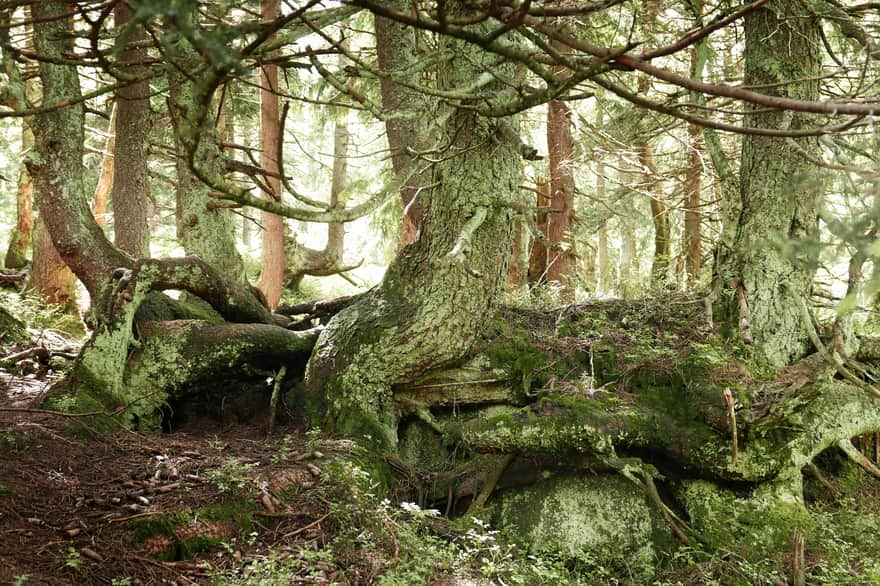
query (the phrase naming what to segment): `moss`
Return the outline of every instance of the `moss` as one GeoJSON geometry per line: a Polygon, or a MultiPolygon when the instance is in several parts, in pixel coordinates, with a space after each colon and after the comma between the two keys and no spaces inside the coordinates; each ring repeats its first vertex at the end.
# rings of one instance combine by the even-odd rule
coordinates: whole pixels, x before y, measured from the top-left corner
{"type": "Polygon", "coordinates": [[[494,523],[515,542],[528,543],[533,553],[554,554],[577,563],[615,569],[621,574],[643,579],[652,576],[657,555],[652,539],[654,528],[653,516],[645,500],[644,493],[634,484],[620,476],[567,476],[554,476],[539,484],[527,488],[506,490],[499,497],[494,507],[494,523]]]}
{"type": "Polygon", "coordinates": [[[792,485],[782,481],[764,483],[754,490],[741,495],[707,480],[692,480],[681,483],[676,490],[677,496],[691,520],[691,525],[710,550],[737,548],[747,559],[755,559],[788,549],[794,529],[803,529],[809,525],[809,517],[799,497],[799,486],[792,493],[792,485]]]}
{"type": "Polygon", "coordinates": [[[0,498],[3,498],[10,497],[14,496],[14,492],[6,486],[4,484],[0,483],[0,498]]]}

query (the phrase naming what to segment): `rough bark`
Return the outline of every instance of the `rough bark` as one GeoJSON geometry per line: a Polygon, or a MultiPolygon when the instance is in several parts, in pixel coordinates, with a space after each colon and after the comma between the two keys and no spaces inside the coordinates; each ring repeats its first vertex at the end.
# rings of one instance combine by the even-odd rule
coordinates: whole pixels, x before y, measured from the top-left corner
{"type": "MultiPolygon", "coordinates": [[[[281,162],[276,159],[281,139],[278,88],[278,66],[274,63],[263,63],[260,68],[260,165],[267,174],[263,180],[268,188],[261,190],[261,197],[271,201],[281,201],[282,188],[279,176],[281,169],[281,162]]],[[[275,308],[279,303],[284,282],[287,265],[285,253],[285,226],[283,217],[267,212],[262,212],[262,266],[257,286],[266,298],[270,307],[275,308]]],[[[264,0],[261,4],[261,15],[264,22],[272,21],[278,14],[280,4],[279,0],[264,0]]]]}
{"type": "MultiPolygon", "coordinates": [[[[216,206],[217,200],[211,197],[212,190],[200,180],[192,170],[193,164],[209,177],[224,177],[226,170],[217,130],[214,124],[215,116],[207,116],[196,126],[197,113],[203,105],[198,100],[206,99],[198,85],[199,73],[206,65],[193,46],[186,39],[176,39],[175,46],[178,62],[167,64],[170,92],[169,105],[174,124],[177,159],[176,214],[178,238],[187,254],[195,254],[234,279],[245,282],[243,261],[235,245],[233,217],[229,210],[216,206]]],[[[194,26],[196,21],[195,4],[190,11],[176,15],[178,19],[189,22],[194,26]]]]}
{"type": "MultiPolygon", "coordinates": [[[[355,437],[366,438],[383,449],[394,450],[397,443],[397,425],[391,386],[463,357],[485,323],[496,296],[504,281],[511,247],[513,210],[504,205],[516,200],[519,181],[518,148],[501,138],[497,120],[484,119],[469,109],[455,109],[447,120],[448,136],[454,137],[444,161],[435,167],[433,180],[440,180],[426,201],[419,240],[401,250],[390,266],[381,285],[336,316],[321,335],[306,372],[307,395],[329,429],[355,437]]],[[[493,64],[487,55],[459,41],[444,39],[444,45],[460,54],[438,72],[441,87],[449,88],[468,82],[493,64]]],[[[495,73],[503,78],[513,73],[503,66],[495,73]]]]}
{"type": "Polygon", "coordinates": [[[114,154],[116,141],[115,137],[117,122],[117,107],[113,106],[111,113],[110,122],[108,126],[108,136],[106,141],[101,163],[101,168],[91,205],[91,210],[97,224],[102,227],[107,225],[107,211],[114,180],[115,164],[114,154]]]}
{"type": "MultiPolygon", "coordinates": [[[[426,165],[410,153],[425,150],[429,143],[424,120],[425,110],[425,97],[396,83],[392,77],[383,77],[380,83],[383,109],[390,114],[385,123],[393,170],[398,180],[402,182],[400,190],[404,211],[398,244],[399,248],[413,242],[418,236],[426,194],[423,190],[430,177],[430,173],[423,169],[426,165]]],[[[386,18],[376,16],[374,22],[378,63],[380,69],[405,78],[409,75],[407,69],[418,58],[419,50],[417,39],[420,33],[414,29],[386,18]]],[[[397,10],[406,9],[408,3],[403,0],[393,0],[387,4],[397,10]]]]}
{"type": "Polygon", "coordinates": [[[549,214],[545,211],[550,205],[549,185],[545,178],[536,180],[536,206],[538,210],[536,214],[536,226],[545,239],[533,238],[529,256],[528,271],[528,280],[531,285],[546,281],[548,258],[548,250],[545,243],[548,238],[548,220],[549,214]]]}
{"type": "MultiPolygon", "coordinates": [[[[92,299],[99,298],[114,269],[129,265],[130,261],[110,244],[93,218],[85,197],[83,181],[84,108],[81,102],[34,115],[35,154],[27,166],[33,178],[35,201],[60,256],[84,284],[92,299]]],[[[73,39],[68,33],[67,4],[58,0],[32,2],[32,13],[39,26],[35,27],[35,46],[38,53],[58,60],[73,52],[73,39]]],[[[46,60],[39,63],[43,104],[67,103],[81,96],[78,76],[75,68],[46,60]]]]}
{"type": "Polygon", "coordinates": [[[58,306],[64,311],[73,312],[77,311],[76,277],[60,256],[53,243],[52,238],[41,216],[36,223],[33,236],[33,262],[28,278],[28,288],[34,290],[48,303],[58,306]]]}
{"type": "MultiPolygon", "coordinates": [[[[152,121],[149,98],[150,84],[148,78],[131,82],[116,91],[116,105],[115,144],[113,163],[114,168],[111,199],[114,219],[114,241],[117,247],[137,258],[149,257],[150,233],[148,219],[150,212],[149,172],[150,136],[152,121]]],[[[148,56],[147,47],[142,45],[147,39],[146,31],[139,25],[128,37],[128,46],[121,52],[117,66],[122,73],[140,78],[148,72],[146,62],[148,56]]],[[[119,31],[131,21],[132,12],[126,1],[115,4],[114,13],[116,26],[119,31]]]]}
{"type": "MultiPolygon", "coordinates": [[[[796,255],[786,250],[786,245],[818,238],[817,205],[822,189],[817,171],[800,153],[816,153],[818,142],[813,138],[788,139],[750,135],[743,138],[738,222],[723,228],[732,232],[731,247],[719,250],[717,276],[723,289],[719,306],[730,323],[737,324],[741,337],[754,342],[755,349],[772,364],[783,365],[805,354],[810,346],[807,326],[801,318],[800,301],[810,298],[815,265],[809,246],[801,247],[808,251],[796,255]]],[[[745,54],[746,65],[744,83],[770,95],[779,95],[806,100],[819,100],[819,80],[822,62],[818,20],[800,3],[792,0],[779,0],[750,13],[745,20],[746,45],[745,54]]],[[[749,106],[744,125],[792,130],[816,124],[809,115],[765,110],[749,106]]]]}
{"type": "MultiPolygon", "coordinates": [[[[30,249],[34,225],[33,208],[33,180],[28,172],[25,164],[21,164],[19,174],[16,196],[16,224],[11,234],[4,262],[5,267],[9,269],[21,269],[28,263],[28,254],[30,249]]],[[[33,148],[33,135],[27,122],[22,123],[22,158],[28,156],[28,151],[33,148]]]]}
{"type": "MultiPolygon", "coordinates": [[[[573,227],[574,199],[575,186],[573,164],[573,150],[574,146],[571,129],[571,111],[567,104],[560,100],[551,100],[548,105],[547,124],[547,134],[549,161],[550,189],[550,204],[553,210],[548,216],[548,237],[550,247],[547,268],[547,281],[557,281],[562,287],[563,299],[573,300],[574,296],[573,272],[575,251],[571,239],[571,231],[573,227]]],[[[564,50],[563,46],[557,45],[557,50],[564,50]]]]}

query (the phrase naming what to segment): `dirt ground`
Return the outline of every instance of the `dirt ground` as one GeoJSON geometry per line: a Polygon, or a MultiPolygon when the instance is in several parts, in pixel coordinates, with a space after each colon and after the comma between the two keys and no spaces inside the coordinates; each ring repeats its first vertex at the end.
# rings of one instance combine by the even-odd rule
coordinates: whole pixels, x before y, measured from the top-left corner
{"type": "Polygon", "coordinates": [[[248,561],[267,559],[269,552],[300,559],[302,583],[331,583],[337,580],[339,569],[302,559],[302,551],[319,549],[326,538],[322,521],[327,518],[328,502],[322,496],[319,454],[308,452],[304,435],[293,427],[280,427],[268,438],[264,426],[191,420],[184,428],[161,435],[149,435],[118,429],[98,433],[79,418],[59,416],[33,407],[52,379],[23,378],[0,370],[0,584],[201,584],[246,577],[248,561]],[[176,538],[213,544],[203,550],[175,556],[173,539],[161,534],[144,536],[149,519],[186,519],[175,527],[176,538]],[[198,513],[217,509],[232,499],[249,503],[253,525],[245,536],[235,522],[198,513]]]}

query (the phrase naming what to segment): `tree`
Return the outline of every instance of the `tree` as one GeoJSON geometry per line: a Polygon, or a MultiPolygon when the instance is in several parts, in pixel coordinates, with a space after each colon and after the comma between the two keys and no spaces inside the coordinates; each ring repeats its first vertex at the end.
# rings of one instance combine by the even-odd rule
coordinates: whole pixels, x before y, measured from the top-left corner
{"type": "MultiPolygon", "coordinates": [[[[816,138],[782,138],[748,135],[743,140],[739,200],[734,207],[740,211],[737,217],[726,217],[725,230],[731,232],[733,240],[730,246],[719,250],[716,278],[724,289],[721,300],[725,313],[738,328],[741,336],[774,365],[781,366],[803,356],[810,347],[808,329],[812,325],[804,323],[801,303],[810,297],[816,262],[811,244],[817,237],[818,222],[817,207],[822,186],[813,166],[801,153],[816,154],[816,138]],[[793,250],[782,245],[787,240],[796,244],[793,250]]],[[[819,79],[822,64],[819,23],[814,14],[796,2],[780,0],[771,8],[760,8],[746,16],[745,85],[761,88],[763,93],[809,101],[819,100],[819,79]]],[[[808,115],[781,111],[768,111],[756,106],[744,119],[746,125],[785,131],[810,127],[816,122],[808,115]]]]}
{"type": "MultiPolygon", "coordinates": [[[[238,28],[201,26],[194,2],[186,13],[140,14],[150,28],[159,15],[168,34],[152,35],[165,57],[177,146],[179,207],[185,228],[203,228],[229,206],[245,205],[304,221],[347,222],[400,195],[400,179],[376,196],[338,210],[299,198],[296,204],[266,200],[227,180],[229,164],[218,147],[213,111],[218,87],[284,44],[316,31],[326,45],[279,56],[278,62],[311,68],[352,105],[383,117],[360,80],[383,79],[421,94],[438,139],[424,158],[434,163],[419,195],[423,207],[418,240],[400,250],[379,286],[354,298],[269,311],[242,281],[235,259],[219,258],[208,243],[225,245],[228,232],[218,220],[217,240],[181,230],[180,239],[203,258],[132,260],[109,243],[88,212],[82,188],[82,98],[61,0],[34,3],[43,98],[33,173],[48,227],[62,257],[82,279],[94,300],[95,330],[71,375],[81,394],[109,409],[124,407],[130,422],[155,426],[159,407],[204,379],[242,370],[288,367],[304,372],[303,403],[317,424],[373,448],[363,456],[378,470],[388,463],[426,478],[427,499],[446,499],[451,493],[485,503],[498,485],[510,490],[498,498],[500,520],[529,533],[517,506],[503,506],[514,486],[553,476],[581,479],[584,470],[626,480],[640,503],[644,494],[681,540],[694,533],[721,548],[727,533],[738,532],[779,548],[802,513],[802,469],[829,446],[838,445],[852,458],[851,436],[880,429],[875,390],[827,352],[802,301],[809,296],[813,270],[811,246],[819,191],[810,173],[817,146],[817,114],[863,116],[877,107],[869,101],[819,99],[818,17],[795,0],[721,8],[708,26],[681,31],[667,43],[634,43],[613,31],[600,47],[548,23],[546,18],[631,8],[619,5],[425,3],[415,12],[367,0],[355,2],[412,34],[429,36],[437,49],[417,63],[425,78],[405,78],[350,49],[327,27],[351,7],[289,13],[238,28]],[[709,296],[653,298],[571,306],[549,312],[512,308],[496,311],[511,251],[514,212],[532,213],[520,196],[522,156],[527,152],[518,127],[518,113],[556,99],[582,97],[586,82],[661,116],[744,133],[740,193],[715,267],[720,290],[709,296]],[[668,58],[716,30],[746,18],[746,86],[710,84],[667,68],[668,58]],[[693,104],[663,103],[626,89],[634,71],[670,88],[673,98],[694,92],[748,103],[743,126],[693,115],[693,104]],[[217,314],[206,320],[160,292],[183,289],[205,300],[217,314]],[[331,316],[324,330],[291,328],[331,316]],[[760,532],[746,523],[757,516],[775,521],[760,532]],[[427,463],[406,450],[414,444],[433,454],[427,463]],[[672,497],[689,518],[688,524],[665,502],[672,497]],[[781,232],[794,255],[772,241],[781,232]],[[769,363],[788,366],[778,379],[769,363]],[[467,461],[450,465],[451,455],[464,453],[467,461]],[[343,53],[350,61],[339,62],[324,52],[343,53]],[[798,361],[811,343],[819,352],[798,361]],[[675,481],[658,491],[661,474],[675,481]]],[[[526,494],[542,503],[573,503],[564,486],[552,480],[526,494]]],[[[590,525],[574,504],[553,510],[566,517],[555,528],[590,525]]],[[[628,222],[625,244],[635,259],[635,222],[628,222]]],[[[344,129],[338,126],[336,154],[345,151],[344,129]]]]}
{"type": "MultiPolygon", "coordinates": [[[[488,316],[487,312],[504,281],[512,240],[512,208],[504,206],[517,198],[519,179],[519,146],[506,138],[502,125],[516,125],[516,119],[492,120],[465,108],[452,107],[445,114],[445,131],[452,139],[445,159],[433,171],[434,186],[426,195],[418,240],[397,255],[379,286],[336,315],[322,333],[306,372],[307,391],[330,430],[365,439],[386,450],[394,450],[397,443],[397,417],[391,387],[461,358],[478,335],[488,316]]],[[[494,67],[490,56],[461,41],[452,39],[443,41],[443,49],[458,57],[441,65],[437,73],[440,90],[456,88],[489,70],[498,79],[497,88],[514,74],[510,66],[494,67]]],[[[457,2],[448,4],[450,17],[462,12],[463,5],[457,2]]]]}
{"type": "MultiPolygon", "coordinates": [[[[268,200],[281,201],[282,193],[280,175],[281,167],[277,157],[280,151],[281,134],[278,92],[278,66],[270,62],[262,65],[260,71],[260,135],[261,139],[260,166],[267,173],[264,180],[266,189],[262,189],[262,196],[268,200]]],[[[287,269],[287,260],[285,252],[285,234],[284,217],[268,212],[262,212],[262,266],[257,286],[266,298],[270,307],[275,308],[279,303],[287,269]]],[[[279,0],[262,0],[261,11],[263,20],[269,22],[278,16],[280,4],[279,0]]]]}
{"type": "Polygon", "coordinates": [[[116,3],[114,10],[115,25],[124,41],[116,47],[121,50],[116,65],[124,83],[116,92],[116,111],[112,193],[111,197],[114,221],[114,237],[116,246],[135,257],[150,257],[148,219],[150,207],[148,172],[152,123],[149,98],[150,88],[146,31],[137,22],[127,29],[132,20],[132,9],[126,1],[116,3]]]}

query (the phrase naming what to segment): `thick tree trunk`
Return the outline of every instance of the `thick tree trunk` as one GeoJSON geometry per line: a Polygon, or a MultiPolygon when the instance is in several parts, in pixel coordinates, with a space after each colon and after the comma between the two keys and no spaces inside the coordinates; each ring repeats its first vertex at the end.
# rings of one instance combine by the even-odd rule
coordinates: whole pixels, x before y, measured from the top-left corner
{"type": "MultiPolygon", "coordinates": [[[[194,126],[193,115],[202,105],[197,102],[204,97],[197,85],[200,70],[207,66],[189,42],[184,39],[178,39],[175,47],[180,60],[167,66],[170,88],[170,108],[175,127],[175,143],[177,154],[176,220],[178,238],[187,254],[195,254],[230,277],[241,282],[246,280],[243,262],[235,245],[233,215],[211,196],[212,189],[201,181],[192,170],[191,162],[210,177],[224,177],[226,168],[215,123],[215,116],[207,116],[198,126],[194,126]]],[[[194,26],[197,16],[194,4],[191,10],[175,17],[194,26]]]]}
{"type": "MultiPolygon", "coordinates": [[[[420,238],[411,246],[405,247],[391,264],[381,285],[337,315],[322,333],[306,371],[306,387],[314,415],[323,411],[325,424],[334,431],[370,440],[384,450],[394,450],[397,444],[397,424],[391,386],[461,358],[475,340],[504,281],[511,247],[513,209],[505,206],[517,200],[520,173],[517,147],[503,139],[498,124],[510,124],[516,121],[482,119],[470,109],[458,109],[450,114],[447,124],[448,136],[455,137],[443,161],[436,166],[433,179],[440,184],[432,189],[425,205],[420,238]]],[[[445,40],[459,55],[440,72],[441,87],[453,87],[471,81],[493,63],[485,54],[458,41],[445,40]]],[[[513,72],[495,68],[496,75],[507,76],[513,72]]]]}
{"type": "Polygon", "coordinates": [[[76,277],[64,262],[53,244],[51,236],[41,216],[36,223],[33,240],[33,261],[29,276],[28,287],[38,292],[41,297],[48,303],[58,306],[65,311],[72,312],[77,311],[76,277]]]}
{"type": "MultiPolygon", "coordinates": [[[[260,140],[261,144],[260,165],[267,174],[264,180],[270,191],[261,190],[261,195],[264,199],[272,201],[281,201],[282,188],[280,179],[277,175],[281,169],[281,162],[276,159],[281,140],[278,89],[278,66],[273,63],[263,63],[260,69],[260,140]]],[[[285,226],[283,217],[267,212],[262,212],[262,266],[257,286],[262,292],[271,308],[278,306],[285,279],[287,264],[285,253],[285,226]]],[[[280,4],[279,0],[263,0],[261,7],[263,21],[270,21],[277,17],[280,4]]]]}
{"type": "MultiPolygon", "coordinates": [[[[426,194],[422,192],[430,177],[423,162],[410,153],[425,150],[429,144],[425,124],[425,113],[426,99],[421,94],[397,84],[390,78],[384,77],[380,80],[383,109],[390,114],[385,123],[393,169],[396,177],[401,183],[400,190],[404,211],[398,244],[399,248],[411,243],[418,237],[426,194]]],[[[405,77],[409,76],[408,68],[419,58],[418,31],[413,28],[376,15],[374,22],[378,63],[380,69],[405,77]]],[[[409,4],[403,0],[393,0],[387,3],[391,9],[406,10],[409,4]]]]}
{"type": "MultiPolygon", "coordinates": [[[[784,365],[806,353],[810,346],[807,325],[802,321],[800,304],[810,298],[816,259],[808,251],[816,247],[799,247],[807,251],[794,256],[786,244],[818,238],[817,204],[823,188],[816,169],[802,156],[801,152],[816,153],[816,138],[791,139],[748,135],[743,139],[741,174],[737,224],[723,227],[732,233],[730,248],[721,248],[716,275],[723,289],[720,306],[727,319],[738,326],[741,336],[747,341],[753,341],[757,351],[773,364],[784,365]]],[[[794,0],[777,0],[771,4],[749,13],[745,21],[746,44],[745,55],[746,65],[744,83],[770,95],[780,95],[805,100],[818,100],[822,61],[818,20],[808,9],[794,0]]],[[[750,107],[754,111],[746,116],[744,125],[791,130],[815,125],[815,119],[808,115],[750,107]]]]}
{"type": "Polygon", "coordinates": [[[84,284],[93,301],[100,297],[115,268],[126,266],[131,262],[110,244],[93,218],[85,197],[82,174],[82,162],[84,139],[84,105],[76,100],[81,95],[76,68],[51,62],[73,53],[73,39],[68,33],[68,5],[60,0],[43,0],[31,4],[33,17],[40,25],[35,28],[35,45],[37,52],[49,59],[40,62],[39,69],[44,104],[75,103],[34,116],[33,123],[36,156],[30,160],[28,169],[33,178],[35,201],[60,256],[84,284]]]}
{"type": "MultiPolygon", "coordinates": [[[[116,246],[137,258],[149,257],[150,233],[148,219],[150,213],[149,172],[150,136],[152,123],[149,103],[150,89],[149,79],[131,82],[117,91],[113,185],[111,200],[114,218],[114,239],[116,246]]],[[[119,70],[128,75],[143,77],[147,72],[146,61],[148,57],[147,47],[142,45],[147,39],[146,31],[140,26],[129,37],[130,46],[121,53],[118,63],[119,70]]],[[[131,20],[132,12],[126,1],[115,4],[114,15],[117,29],[121,29],[131,20]]]]}

